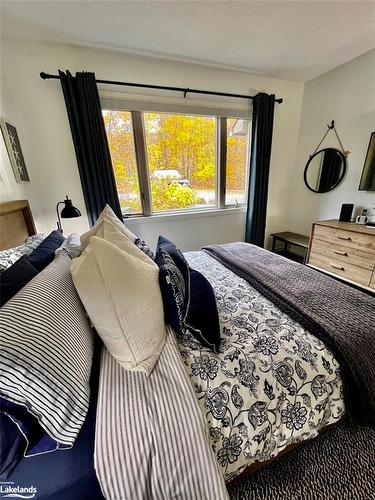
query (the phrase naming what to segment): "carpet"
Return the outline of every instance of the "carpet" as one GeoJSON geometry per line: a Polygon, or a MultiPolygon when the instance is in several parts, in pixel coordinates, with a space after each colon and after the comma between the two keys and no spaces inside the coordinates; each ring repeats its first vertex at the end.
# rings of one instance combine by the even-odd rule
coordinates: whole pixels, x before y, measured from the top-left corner
{"type": "Polygon", "coordinates": [[[239,484],[228,487],[231,500],[375,500],[375,429],[360,427],[355,427],[345,422],[304,444],[256,472],[239,484]]]}

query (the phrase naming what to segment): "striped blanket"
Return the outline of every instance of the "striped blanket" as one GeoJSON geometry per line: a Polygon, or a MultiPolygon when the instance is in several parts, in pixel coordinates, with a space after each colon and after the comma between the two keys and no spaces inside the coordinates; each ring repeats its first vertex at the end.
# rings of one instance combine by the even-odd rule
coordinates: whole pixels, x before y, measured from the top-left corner
{"type": "Polygon", "coordinates": [[[164,349],[151,375],[147,378],[143,373],[123,370],[105,348],[102,354],[96,429],[95,456],[95,467],[103,493],[107,499],[116,500],[178,499],[183,500],[221,500],[228,499],[226,488],[208,441],[206,422],[200,409],[192,386],[181,360],[174,335],[169,331],[164,349]]]}

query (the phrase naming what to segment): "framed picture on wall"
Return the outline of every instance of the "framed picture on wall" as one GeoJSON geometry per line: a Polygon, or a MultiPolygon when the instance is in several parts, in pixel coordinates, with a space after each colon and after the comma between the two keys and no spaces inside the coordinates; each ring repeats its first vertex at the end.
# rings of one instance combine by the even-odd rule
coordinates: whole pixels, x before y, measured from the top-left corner
{"type": "Polygon", "coordinates": [[[30,181],[26,167],[20,143],[17,131],[15,126],[8,122],[7,120],[1,119],[0,123],[1,129],[11,165],[13,170],[16,182],[28,182],[30,181]]]}

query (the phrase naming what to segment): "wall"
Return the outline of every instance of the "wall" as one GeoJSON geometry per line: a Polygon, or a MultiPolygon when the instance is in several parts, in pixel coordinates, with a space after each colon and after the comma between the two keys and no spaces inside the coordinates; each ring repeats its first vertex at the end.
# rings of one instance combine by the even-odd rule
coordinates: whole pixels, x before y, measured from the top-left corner
{"type": "MultiPolygon", "coordinates": [[[[33,195],[34,185],[29,183],[16,183],[4,140],[0,133],[0,185],[1,201],[6,200],[28,198],[33,195]]],[[[17,124],[17,129],[20,140],[23,146],[27,147],[26,144],[24,131],[21,120],[19,120],[12,97],[9,91],[9,87],[5,78],[3,78],[1,88],[0,115],[2,118],[6,117],[10,123],[17,124]]],[[[35,204],[32,208],[38,213],[38,208],[35,204]]],[[[26,148],[23,152],[27,155],[26,148]]]]}
{"type": "MultiPolygon", "coordinates": [[[[375,203],[375,192],[363,192],[358,189],[371,132],[375,130],[375,49],[305,84],[303,107],[296,159],[290,192],[289,217],[291,230],[309,235],[311,221],[338,218],[342,203],[354,203],[358,210],[375,203]],[[325,132],[326,126],[334,118],[338,132],[345,148],[352,152],[347,158],[347,173],[342,183],[331,192],[322,194],[311,193],[305,186],[303,180],[303,172],[306,162],[325,132]]],[[[331,131],[321,147],[338,147],[337,139],[331,131]]]]}
{"type": "MultiPolygon", "coordinates": [[[[38,75],[41,70],[55,74],[57,69],[84,70],[94,71],[98,77],[111,79],[144,82],[236,92],[244,94],[261,90],[275,93],[284,98],[284,103],[276,108],[269,197],[267,216],[267,233],[287,229],[287,217],[286,202],[291,171],[296,150],[304,84],[268,78],[246,73],[131,55],[111,51],[48,43],[37,43],[13,39],[4,39],[2,45],[2,86],[5,80],[8,84],[10,96],[3,96],[6,102],[2,108],[9,119],[13,120],[19,130],[26,163],[32,181],[30,186],[21,188],[13,183],[13,189],[5,188],[4,183],[0,184],[0,194],[3,200],[16,198],[24,194],[31,202],[37,226],[40,231],[48,231],[55,227],[55,204],[68,193],[78,208],[85,209],[69,127],[60,86],[57,81],[42,81],[38,75]],[[9,101],[14,103],[14,109],[6,110],[9,101]]],[[[222,242],[243,239],[244,213],[240,210],[235,213],[195,218],[166,219],[157,223],[151,220],[131,223],[143,238],[154,244],[157,235],[162,232],[179,243],[183,250],[199,248],[203,244],[211,242],[222,242]]],[[[83,218],[63,222],[66,232],[82,232],[88,227],[85,213],[83,218]]],[[[7,167],[2,165],[1,172],[7,171],[7,167]]]]}
{"type": "Polygon", "coordinates": [[[147,219],[134,219],[126,221],[126,225],[136,234],[138,234],[154,248],[159,235],[161,235],[171,238],[179,247],[185,251],[196,250],[207,244],[217,244],[243,240],[246,213],[246,209],[228,209],[225,211],[220,211],[216,213],[188,214],[177,216],[152,217],[147,219]]]}

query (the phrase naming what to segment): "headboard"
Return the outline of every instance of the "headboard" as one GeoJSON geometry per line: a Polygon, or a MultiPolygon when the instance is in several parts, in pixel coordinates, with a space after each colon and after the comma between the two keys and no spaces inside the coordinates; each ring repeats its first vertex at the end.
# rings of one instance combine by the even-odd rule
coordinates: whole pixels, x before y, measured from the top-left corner
{"type": "Polygon", "coordinates": [[[36,234],[36,229],[28,200],[16,200],[7,202],[0,203],[0,250],[2,250],[22,244],[28,236],[36,234]]]}

